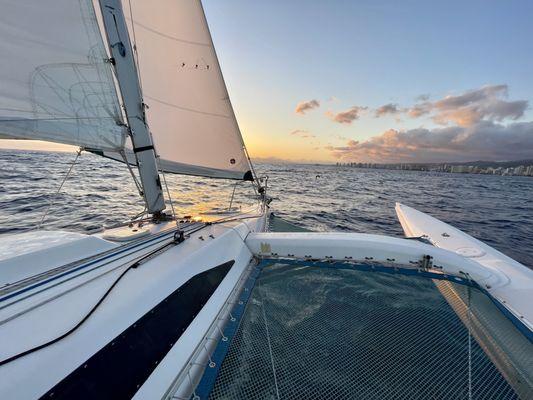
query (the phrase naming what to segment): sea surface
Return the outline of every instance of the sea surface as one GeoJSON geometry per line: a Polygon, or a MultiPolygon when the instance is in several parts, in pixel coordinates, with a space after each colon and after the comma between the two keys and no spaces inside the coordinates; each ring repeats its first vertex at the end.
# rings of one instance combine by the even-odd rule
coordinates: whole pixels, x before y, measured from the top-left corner
{"type": "MultiPolygon", "coordinates": [[[[391,235],[401,237],[403,232],[394,212],[395,201],[414,207],[454,226],[494,247],[527,266],[533,267],[533,178],[410,171],[396,171],[316,165],[289,165],[259,164],[255,166],[259,175],[268,175],[268,190],[274,201],[270,204],[275,214],[292,223],[314,231],[348,231],[391,235]]],[[[129,219],[143,210],[143,202],[126,167],[122,164],[87,153],[82,154],[73,168],[61,191],[56,193],[75,157],[75,153],[64,153],[0,150],[0,241],[2,235],[37,229],[45,211],[50,208],[40,229],[64,229],[79,232],[86,232],[129,219]]],[[[233,208],[252,204],[255,196],[250,184],[166,174],[166,178],[177,215],[201,216],[208,211],[223,211],[228,209],[233,189],[235,193],[233,208]]]]}

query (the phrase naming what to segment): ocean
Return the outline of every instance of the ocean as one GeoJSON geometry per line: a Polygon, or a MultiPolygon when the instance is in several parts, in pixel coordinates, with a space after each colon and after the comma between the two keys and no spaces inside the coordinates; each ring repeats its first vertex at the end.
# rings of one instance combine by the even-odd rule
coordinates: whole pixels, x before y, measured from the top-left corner
{"type": "MultiPolygon", "coordinates": [[[[394,212],[395,201],[423,211],[460,229],[528,266],[533,268],[533,179],[529,177],[501,176],[350,168],[322,165],[256,164],[258,175],[268,175],[268,192],[274,199],[271,206],[274,213],[287,221],[313,231],[326,231],[359,232],[390,235],[402,237],[403,232],[394,212]]],[[[127,168],[122,164],[87,153],[82,154],[61,191],[56,195],[57,189],[75,157],[73,153],[0,150],[0,235],[36,229],[45,211],[52,202],[41,229],[64,229],[79,232],[85,232],[128,219],[143,210],[143,204],[127,168]]],[[[251,184],[166,174],[166,178],[177,214],[199,216],[209,210],[220,211],[228,209],[233,189],[235,193],[234,207],[245,206],[253,202],[254,195],[251,184]]]]}

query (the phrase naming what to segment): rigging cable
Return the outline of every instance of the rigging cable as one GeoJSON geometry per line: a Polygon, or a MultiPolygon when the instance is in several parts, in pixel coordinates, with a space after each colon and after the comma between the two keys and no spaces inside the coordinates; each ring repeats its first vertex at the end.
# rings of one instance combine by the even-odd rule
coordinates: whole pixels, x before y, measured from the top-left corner
{"type": "MultiPolygon", "coordinates": [[[[132,269],[139,267],[145,260],[150,259],[160,253],[168,247],[176,245],[182,242],[184,238],[183,235],[175,235],[173,241],[158,248],[143,256],[128,266],[115,280],[99,300],[91,309],[76,325],[66,332],[59,336],[49,341],[0,361],[0,367],[32,353],[47,347],[69,336],[85,323],[103,302],[124,276],[132,269]]],[[[222,218],[219,220],[203,224],[197,228],[187,232],[189,235],[198,231],[209,225],[221,224],[238,220],[258,217],[256,215],[233,218],[222,218]]],[[[184,232],[179,230],[175,233],[183,233],[184,232]]]]}
{"type": "Polygon", "coordinates": [[[60,192],[63,186],[70,175],[72,170],[83,150],[83,149],[84,148],[80,147],[77,152],[76,156],[74,160],[71,164],[69,169],[67,173],[63,179],[59,187],[55,193],[52,197],[38,225],[37,229],[40,229],[45,219],[57,196],[60,192]]]}
{"type": "Polygon", "coordinates": [[[158,162],[159,171],[161,172],[161,173],[166,190],[169,201],[171,208],[172,214],[175,221],[178,232],[181,232],[180,223],[176,215],[171,195],[170,194],[169,188],[167,183],[165,174],[160,164],[160,158],[158,154],[156,158],[158,162]]]}
{"type": "Polygon", "coordinates": [[[228,211],[231,211],[232,206],[235,194],[235,193],[237,186],[240,182],[241,181],[237,181],[234,185],[230,201],[228,209],[228,211]]]}
{"type": "MultiPolygon", "coordinates": [[[[140,196],[142,197],[143,195],[143,190],[134,173],[129,162],[125,153],[122,149],[119,153],[122,157],[131,175],[136,186],[140,196]]],[[[146,203],[145,205],[145,210],[146,208],[146,203]]],[[[144,212],[140,215],[144,214],[144,212]]]]}
{"type": "Polygon", "coordinates": [[[254,179],[252,182],[252,187],[253,187],[256,194],[257,195],[259,195],[258,188],[262,187],[261,186],[259,180],[259,178],[256,172],[253,164],[250,157],[247,149],[243,141],[243,149],[246,156],[248,160],[252,173],[254,179]]]}
{"type": "MultiPolygon", "coordinates": [[[[133,46],[134,58],[136,66],[137,71],[137,75],[141,92],[141,96],[143,96],[144,97],[142,83],[140,67],[136,41],[135,22],[133,17],[133,13],[131,1],[132,0],[128,0],[129,6],[129,11],[132,29],[133,39],[133,46]]],[[[143,107],[144,105],[144,99],[143,100],[143,107]]]]}
{"type": "MultiPolygon", "coordinates": [[[[468,285],[467,290],[467,296],[468,301],[467,306],[467,313],[468,335],[468,394],[468,399],[472,400],[472,314],[471,295],[472,295],[471,291],[471,287],[472,286],[468,285]]],[[[465,273],[465,274],[471,285],[472,282],[469,274],[465,273]]]]}
{"type": "MultiPolygon", "coordinates": [[[[143,114],[145,113],[145,109],[149,108],[144,101],[144,93],[142,81],[140,65],[139,60],[139,55],[137,49],[135,23],[133,15],[133,8],[130,0],[128,0],[130,18],[131,22],[133,41],[132,45],[136,70],[142,101],[143,114]]],[[[158,166],[159,172],[162,174],[164,183],[169,200],[173,217],[175,221],[178,232],[181,232],[180,224],[176,215],[169,189],[167,184],[165,175],[163,170],[160,165],[160,160],[159,156],[156,152],[152,135],[146,122],[146,119],[144,115],[144,122],[148,129],[151,139],[152,145],[158,166]]]]}

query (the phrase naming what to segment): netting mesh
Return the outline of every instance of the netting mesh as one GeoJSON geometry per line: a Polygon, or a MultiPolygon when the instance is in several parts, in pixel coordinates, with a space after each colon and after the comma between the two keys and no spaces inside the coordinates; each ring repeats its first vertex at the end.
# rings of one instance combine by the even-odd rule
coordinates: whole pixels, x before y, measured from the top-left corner
{"type": "MultiPolygon", "coordinates": [[[[478,338],[438,289],[434,280],[398,275],[354,270],[276,264],[264,268],[256,283],[241,323],[223,363],[209,399],[287,399],[320,398],[411,399],[446,398],[508,399],[519,398],[517,393],[477,342],[478,338]]],[[[470,300],[475,289],[446,282],[451,288],[455,287],[470,300]]]]}

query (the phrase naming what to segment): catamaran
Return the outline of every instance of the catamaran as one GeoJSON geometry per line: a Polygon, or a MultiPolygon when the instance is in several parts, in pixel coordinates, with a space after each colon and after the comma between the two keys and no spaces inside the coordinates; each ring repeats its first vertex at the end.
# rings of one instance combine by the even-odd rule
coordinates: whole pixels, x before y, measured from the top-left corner
{"type": "Polygon", "coordinates": [[[156,3],[138,0],[2,0],[0,18],[0,138],[36,139],[79,146],[81,150],[123,162],[115,168],[128,168],[144,200],[145,210],[131,220],[92,234],[39,229],[0,237],[0,399],[127,399],[436,398],[533,399],[533,271],[465,233],[412,208],[397,203],[396,211],[407,238],[354,233],[306,233],[272,216],[266,184],[253,170],[232,108],[200,0],[161,0],[156,3]],[[164,173],[251,181],[257,200],[253,208],[218,216],[206,222],[177,216],[173,208],[164,173]]]}

